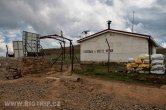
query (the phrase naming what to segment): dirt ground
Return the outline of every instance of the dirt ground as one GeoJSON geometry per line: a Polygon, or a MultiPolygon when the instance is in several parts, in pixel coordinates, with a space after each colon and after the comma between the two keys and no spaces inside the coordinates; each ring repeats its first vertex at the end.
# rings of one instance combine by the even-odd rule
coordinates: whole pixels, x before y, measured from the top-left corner
{"type": "Polygon", "coordinates": [[[0,110],[39,110],[166,110],[166,85],[161,85],[163,86],[158,87],[151,85],[135,84],[127,83],[116,81],[107,81],[99,79],[94,78],[75,75],[70,76],[65,74],[52,72],[41,75],[25,76],[25,77],[13,80],[8,80],[0,79],[0,110]],[[5,101],[44,101],[58,102],[59,104],[56,106],[25,106],[27,107],[19,106],[5,106],[5,101]]]}

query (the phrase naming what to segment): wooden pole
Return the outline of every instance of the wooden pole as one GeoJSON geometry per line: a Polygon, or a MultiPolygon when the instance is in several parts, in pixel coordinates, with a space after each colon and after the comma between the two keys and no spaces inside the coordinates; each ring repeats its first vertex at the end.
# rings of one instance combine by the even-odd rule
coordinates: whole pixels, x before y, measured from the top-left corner
{"type": "Polygon", "coordinates": [[[108,46],[108,71],[109,73],[110,65],[110,46],[108,41],[106,37],[106,42],[108,46]]]}
{"type": "Polygon", "coordinates": [[[60,41],[61,49],[61,71],[62,73],[63,65],[63,56],[64,58],[63,53],[63,47],[60,41]]]}
{"type": "Polygon", "coordinates": [[[73,71],[74,70],[73,66],[74,62],[74,47],[72,43],[72,62],[71,71],[73,71]]]}
{"type": "Polygon", "coordinates": [[[150,37],[149,35],[148,42],[148,48],[149,60],[149,75],[151,72],[151,67],[150,69],[151,61],[151,44],[150,37]]]}
{"type": "Polygon", "coordinates": [[[70,58],[71,60],[72,48],[72,42],[70,40],[70,58]]]}
{"type": "Polygon", "coordinates": [[[8,57],[8,46],[6,44],[6,51],[7,49],[6,53],[6,57],[8,57]]]}

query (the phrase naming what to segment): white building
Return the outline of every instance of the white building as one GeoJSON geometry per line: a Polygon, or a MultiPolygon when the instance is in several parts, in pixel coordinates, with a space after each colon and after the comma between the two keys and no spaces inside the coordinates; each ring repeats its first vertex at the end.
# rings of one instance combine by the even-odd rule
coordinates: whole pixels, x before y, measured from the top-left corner
{"type": "Polygon", "coordinates": [[[143,54],[152,54],[156,53],[156,49],[157,45],[156,43],[150,35],[146,35],[135,33],[122,31],[118,30],[110,29],[108,27],[108,29],[101,31],[89,36],[82,38],[76,42],[80,43],[80,50],[81,62],[107,62],[108,60],[108,46],[106,42],[106,38],[108,40],[110,47],[110,62],[127,62],[128,58],[136,58],[138,55],[143,54]]]}

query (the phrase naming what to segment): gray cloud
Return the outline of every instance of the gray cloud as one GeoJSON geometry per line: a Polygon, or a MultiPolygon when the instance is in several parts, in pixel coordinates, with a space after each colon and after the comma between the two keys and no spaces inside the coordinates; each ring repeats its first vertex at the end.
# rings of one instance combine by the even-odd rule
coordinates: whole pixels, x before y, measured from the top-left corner
{"type": "Polygon", "coordinates": [[[93,32],[100,31],[106,28],[106,21],[110,19],[112,22],[111,27],[115,29],[126,30],[131,31],[132,15],[132,11],[135,11],[135,22],[134,31],[145,34],[150,34],[156,39],[161,42],[166,42],[166,31],[165,33],[166,25],[165,21],[166,17],[166,12],[165,8],[166,4],[165,0],[139,0],[135,1],[131,0],[0,0],[0,28],[4,30],[17,30],[15,29],[24,30],[28,30],[36,32],[42,34],[47,34],[60,33],[60,30],[63,30],[65,35],[76,40],[76,36],[80,36],[82,31],[87,29],[93,32]]]}
{"type": "MultiPolygon", "coordinates": [[[[105,21],[109,19],[113,15],[106,15],[110,13],[108,13],[109,11],[105,9],[103,8],[112,2],[108,0],[104,2],[100,2],[103,0],[99,0],[92,1],[90,2],[86,0],[80,1],[74,0],[68,1],[54,0],[56,1],[49,0],[45,1],[35,0],[21,0],[23,1],[18,0],[14,1],[10,1],[2,0],[0,4],[1,4],[1,9],[0,13],[4,16],[0,20],[0,25],[5,28],[20,27],[21,23],[19,22],[21,22],[25,23],[22,25],[31,25],[37,32],[44,33],[54,33],[61,30],[61,29],[65,30],[67,34],[72,35],[73,33],[75,34],[88,28],[93,30],[97,30],[101,29],[101,23],[102,22],[98,20],[102,20],[103,24],[102,25],[105,25],[105,21]],[[103,18],[107,16],[109,16],[107,18],[103,18]],[[102,12],[104,11],[108,11],[108,12],[102,12]],[[109,3],[107,4],[104,3],[109,3]]],[[[113,9],[106,7],[111,10],[113,9]]],[[[109,14],[117,15],[112,13],[109,14]]]]}

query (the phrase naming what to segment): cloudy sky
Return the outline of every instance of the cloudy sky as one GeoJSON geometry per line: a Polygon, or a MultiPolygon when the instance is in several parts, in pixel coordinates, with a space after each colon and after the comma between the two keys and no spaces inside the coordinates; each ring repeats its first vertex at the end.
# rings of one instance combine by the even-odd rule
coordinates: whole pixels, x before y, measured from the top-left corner
{"type": "MultiPolygon", "coordinates": [[[[75,41],[81,37],[78,36],[82,36],[82,31],[89,30],[93,33],[100,31],[107,28],[106,21],[108,20],[112,20],[111,28],[119,30],[131,31],[132,15],[133,11],[135,11],[135,19],[134,32],[151,35],[160,45],[166,47],[166,0],[0,0],[0,56],[5,55],[6,50],[5,45],[9,45],[9,50],[12,51],[12,40],[22,40],[22,30],[38,33],[42,35],[53,34],[59,34],[62,29],[66,37],[74,39],[75,41]]],[[[57,45],[53,42],[48,40],[46,41],[42,41],[45,46],[49,47],[57,45]]]]}

